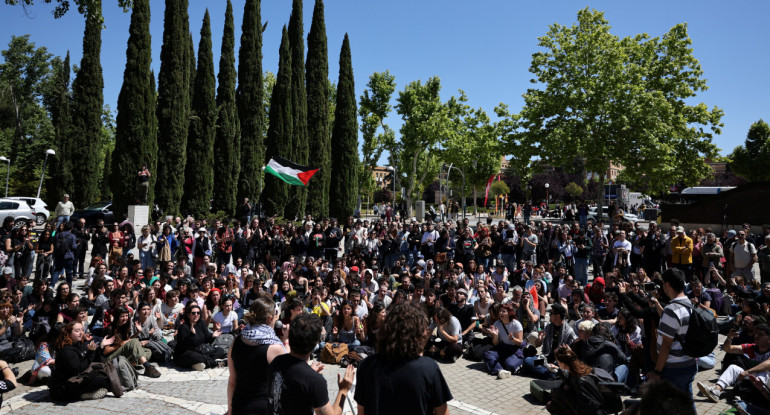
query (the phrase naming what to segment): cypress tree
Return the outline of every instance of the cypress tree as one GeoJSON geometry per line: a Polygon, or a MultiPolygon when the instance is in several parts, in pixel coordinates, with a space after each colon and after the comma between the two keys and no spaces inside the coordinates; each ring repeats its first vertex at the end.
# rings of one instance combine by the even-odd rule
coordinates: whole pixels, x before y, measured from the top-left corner
{"type": "Polygon", "coordinates": [[[194,83],[188,139],[187,155],[189,160],[185,168],[185,181],[181,207],[183,213],[199,217],[208,213],[214,180],[213,172],[214,156],[213,152],[216,120],[215,80],[209,12],[206,9],[201,30],[198,51],[198,65],[194,83]]]}
{"type": "Polygon", "coordinates": [[[261,179],[261,169],[264,158],[264,126],[262,60],[262,33],[260,0],[246,0],[242,28],[242,34],[239,55],[237,98],[238,111],[241,128],[241,144],[240,148],[241,156],[236,207],[242,202],[245,197],[256,203],[259,197],[259,183],[261,179]]]}
{"type": "Polygon", "coordinates": [[[189,72],[190,48],[189,20],[187,10],[188,0],[166,0],[164,23],[163,44],[161,50],[161,64],[158,82],[157,114],[158,130],[158,169],[155,195],[157,204],[165,214],[178,214],[183,190],[189,117],[190,94],[189,87],[190,76],[189,72]]]}
{"type": "Polygon", "coordinates": [[[330,215],[342,219],[352,215],[355,208],[358,193],[357,172],[358,159],[357,124],[357,112],[351,54],[348,36],[346,32],[342,46],[339,61],[339,75],[334,123],[331,139],[331,145],[334,150],[331,157],[332,161],[332,178],[330,188],[330,215]]]}
{"type": "Polygon", "coordinates": [[[220,58],[217,94],[216,98],[218,114],[217,119],[216,137],[214,145],[214,179],[217,184],[214,189],[213,203],[214,211],[222,211],[230,216],[234,213],[236,204],[237,181],[239,176],[240,157],[239,148],[240,135],[237,109],[235,98],[236,76],[234,50],[234,29],[232,3],[228,0],[227,4],[220,58]]]}
{"type": "Polygon", "coordinates": [[[310,29],[308,37],[308,49],[306,67],[307,97],[307,122],[308,128],[307,137],[310,155],[309,164],[320,168],[308,185],[308,193],[306,207],[306,212],[319,218],[329,216],[329,181],[331,176],[329,155],[331,151],[329,136],[329,111],[328,98],[329,92],[327,39],[324,18],[324,7],[323,0],[316,0],[310,29]]]}
{"type": "MultiPolygon", "coordinates": [[[[305,57],[303,19],[303,5],[302,0],[293,0],[292,11],[289,22],[288,33],[291,52],[291,65],[292,85],[291,94],[293,127],[292,150],[289,159],[298,164],[304,165],[308,164],[307,110],[307,100],[305,80],[305,66],[304,61],[305,57]]],[[[307,190],[304,186],[290,189],[294,199],[286,208],[285,216],[289,219],[302,216],[305,209],[307,190]]]]}
{"type": "MultiPolygon", "coordinates": [[[[265,160],[266,164],[273,156],[288,158],[292,148],[292,113],[291,86],[292,70],[291,63],[292,59],[286,26],[284,25],[282,35],[279,56],[279,67],[271,97],[269,112],[269,125],[267,133],[267,142],[265,160]]],[[[283,216],[285,207],[288,201],[288,185],[273,175],[266,174],[264,178],[265,184],[261,198],[266,215],[270,216],[274,215],[283,216]]]]}
{"type": "MultiPolygon", "coordinates": [[[[145,163],[153,176],[156,172],[157,139],[153,120],[155,116],[155,92],[152,86],[151,58],[150,11],[149,0],[135,0],[129,30],[126,65],[124,73],[124,79],[119,95],[117,105],[115,148],[112,153],[111,172],[109,179],[113,196],[113,212],[119,215],[127,212],[128,205],[135,204],[143,198],[139,193],[139,184],[137,174],[145,163]]],[[[147,203],[151,205],[150,189],[147,203]]]]}
{"type": "Polygon", "coordinates": [[[187,76],[187,81],[189,85],[189,95],[190,103],[192,102],[193,92],[197,70],[196,67],[196,59],[193,39],[191,31],[189,34],[188,32],[187,49],[187,60],[188,64],[186,76],[187,76]]]}
{"type": "Polygon", "coordinates": [[[46,187],[46,199],[49,206],[54,206],[64,193],[73,192],[73,177],[71,169],[72,164],[71,157],[71,150],[68,141],[70,137],[69,131],[71,122],[70,103],[71,98],[69,86],[70,80],[70,56],[68,51],[63,62],[59,65],[56,59],[52,94],[46,104],[51,115],[51,119],[54,130],[54,138],[52,148],[56,151],[56,155],[50,158],[50,175],[46,187]]]}
{"type": "Polygon", "coordinates": [[[94,155],[99,154],[102,131],[103,97],[103,78],[100,60],[102,19],[101,14],[101,0],[96,0],[87,7],[83,47],[83,54],[80,67],[72,86],[73,92],[73,100],[71,112],[72,118],[72,127],[70,131],[70,155],[72,162],[72,171],[78,173],[78,179],[74,183],[71,199],[76,207],[83,207],[97,201],[100,195],[99,180],[102,172],[98,170],[99,163],[94,159],[94,155]]]}

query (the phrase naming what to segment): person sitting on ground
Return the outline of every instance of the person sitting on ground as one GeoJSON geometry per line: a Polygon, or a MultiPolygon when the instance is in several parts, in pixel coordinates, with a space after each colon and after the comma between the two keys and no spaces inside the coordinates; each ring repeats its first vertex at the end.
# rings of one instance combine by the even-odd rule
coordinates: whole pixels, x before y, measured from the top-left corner
{"type": "Polygon", "coordinates": [[[121,307],[116,310],[113,321],[108,328],[107,333],[108,337],[114,338],[114,342],[103,349],[103,353],[108,361],[120,356],[124,356],[132,365],[139,365],[144,367],[144,375],[152,378],[156,378],[160,377],[160,373],[149,361],[151,354],[151,350],[143,346],[137,337],[132,336],[132,326],[128,309],[121,307]]]}
{"type": "Polygon", "coordinates": [[[184,322],[178,325],[177,333],[175,338],[176,342],[174,353],[174,361],[177,366],[198,371],[213,367],[217,364],[217,359],[223,359],[226,355],[222,349],[217,347],[212,347],[211,350],[202,344],[209,344],[222,333],[219,331],[209,332],[208,328],[201,317],[201,307],[195,302],[189,302],[186,309],[184,322]]]}
{"type": "Polygon", "coordinates": [[[491,375],[496,376],[500,379],[509,378],[512,372],[516,372],[523,364],[523,355],[518,353],[523,341],[523,329],[521,325],[515,318],[515,314],[512,305],[508,304],[496,305],[492,306],[496,309],[498,319],[495,323],[483,332],[491,337],[494,349],[484,352],[484,360],[487,370],[491,375]]]}
{"type": "Polygon", "coordinates": [[[118,397],[122,395],[122,388],[118,380],[116,385],[104,371],[94,370],[87,371],[93,362],[99,361],[100,357],[95,353],[98,347],[104,348],[113,344],[115,338],[103,338],[99,346],[92,340],[86,343],[82,324],[75,322],[71,322],[64,327],[54,345],[56,352],[56,368],[48,385],[50,395],[54,400],[65,401],[100,399],[106,396],[108,389],[118,397]]]}
{"type": "Polygon", "coordinates": [[[428,339],[428,321],[421,307],[413,302],[405,302],[391,306],[378,336],[378,353],[368,357],[360,362],[355,397],[358,407],[357,413],[370,415],[418,413],[425,414],[448,414],[447,404],[453,397],[437,363],[432,359],[422,356],[422,352],[428,339]]]}
{"type": "Polygon", "coordinates": [[[434,323],[436,326],[436,331],[438,335],[435,341],[428,351],[428,355],[437,358],[442,358],[454,363],[461,356],[463,351],[462,342],[462,328],[458,319],[449,312],[446,308],[439,306],[436,310],[434,316],[434,323]]]}
{"type": "Polygon", "coordinates": [[[2,395],[15,389],[17,385],[17,382],[15,374],[6,361],[0,359],[0,373],[2,373],[2,378],[0,378],[0,406],[3,400],[2,395]]]}
{"type": "MultiPolygon", "coordinates": [[[[539,332],[536,340],[533,346],[540,347],[542,344],[541,354],[546,357],[547,363],[553,364],[555,360],[554,352],[557,347],[563,345],[570,345],[578,338],[571,325],[565,323],[565,319],[567,312],[564,306],[560,304],[553,304],[550,315],[550,323],[546,325],[545,330],[539,332]]],[[[535,365],[536,356],[524,358],[524,366],[527,372],[541,378],[547,379],[555,377],[546,365],[535,365]]]]}
{"type": "Polygon", "coordinates": [[[723,392],[726,388],[736,384],[741,381],[746,380],[749,375],[753,375],[764,383],[766,383],[770,375],[770,326],[766,325],[761,325],[755,328],[755,340],[753,344],[732,345],[732,340],[736,335],[735,331],[731,331],[723,346],[723,350],[728,353],[735,354],[744,354],[748,357],[751,367],[746,368],[736,365],[731,365],[724,370],[720,376],[715,386],[710,387],[702,382],[697,382],[697,386],[703,395],[713,402],[718,402],[723,392]]]}
{"type": "Polygon", "coordinates": [[[337,342],[346,343],[349,348],[361,345],[361,339],[365,336],[363,325],[357,316],[353,312],[353,304],[346,300],[339,306],[339,314],[334,318],[334,322],[330,339],[337,342]]]}
{"type": "MultiPolygon", "coordinates": [[[[561,386],[551,390],[551,400],[545,405],[548,412],[554,414],[563,414],[592,415],[597,413],[604,403],[603,395],[598,392],[597,377],[593,376],[597,371],[578,359],[577,355],[567,345],[561,345],[554,352],[561,376],[563,380],[561,386]]],[[[609,375],[605,373],[600,375],[606,379],[609,375]]]]}
{"type": "Polygon", "coordinates": [[[317,315],[310,313],[303,313],[294,319],[288,336],[291,349],[290,353],[276,356],[268,367],[268,389],[270,393],[268,404],[268,413],[278,415],[303,414],[308,413],[341,415],[343,402],[352,386],[355,372],[352,364],[348,366],[343,377],[338,374],[338,383],[339,391],[333,405],[329,402],[326,379],[320,374],[324,367],[321,363],[308,364],[311,353],[316,347],[321,336],[322,324],[317,315]]]}

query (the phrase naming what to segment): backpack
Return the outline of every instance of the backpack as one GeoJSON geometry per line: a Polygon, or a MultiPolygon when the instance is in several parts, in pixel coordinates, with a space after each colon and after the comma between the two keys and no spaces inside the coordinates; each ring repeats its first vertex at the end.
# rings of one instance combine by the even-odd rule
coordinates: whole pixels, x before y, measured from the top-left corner
{"type": "Polygon", "coordinates": [[[347,356],[349,352],[348,349],[347,344],[343,343],[332,343],[330,342],[325,344],[324,348],[322,349],[320,358],[322,362],[326,363],[335,364],[339,364],[342,360],[342,358],[347,356]]]}
{"type": "Polygon", "coordinates": [[[4,358],[8,363],[17,363],[34,359],[36,354],[36,350],[34,342],[27,337],[21,336],[12,342],[11,347],[7,349],[3,352],[4,358]]]}
{"type": "Polygon", "coordinates": [[[713,352],[718,343],[718,336],[719,332],[717,323],[713,311],[698,307],[694,307],[690,304],[677,303],[691,309],[687,332],[684,339],[683,350],[686,355],[696,358],[705,356],[713,352]]]}
{"type": "Polygon", "coordinates": [[[117,371],[120,382],[123,387],[124,391],[129,391],[137,388],[138,384],[138,374],[134,368],[124,356],[119,356],[111,360],[112,364],[117,371]]]}
{"type": "Polygon", "coordinates": [[[61,234],[57,236],[55,244],[55,248],[57,253],[65,254],[69,249],[69,246],[68,239],[61,234]]]}

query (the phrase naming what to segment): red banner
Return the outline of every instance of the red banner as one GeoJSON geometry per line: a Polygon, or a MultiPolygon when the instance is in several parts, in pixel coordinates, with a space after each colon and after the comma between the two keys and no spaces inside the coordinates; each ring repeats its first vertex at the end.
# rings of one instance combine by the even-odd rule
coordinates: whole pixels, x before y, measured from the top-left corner
{"type": "Polygon", "coordinates": [[[489,179],[486,186],[485,200],[484,207],[486,207],[488,199],[488,195],[490,190],[491,185],[495,177],[495,175],[494,175],[489,178],[489,179]]]}
{"type": "Polygon", "coordinates": [[[539,303],[537,290],[535,286],[534,285],[530,288],[529,293],[531,294],[534,307],[537,310],[539,306],[539,303]]]}

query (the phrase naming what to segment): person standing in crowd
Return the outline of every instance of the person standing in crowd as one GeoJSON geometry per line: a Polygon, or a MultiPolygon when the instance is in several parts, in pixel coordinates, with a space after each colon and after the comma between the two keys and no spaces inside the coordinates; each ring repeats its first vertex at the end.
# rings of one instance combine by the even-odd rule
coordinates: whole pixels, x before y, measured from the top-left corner
{"type": "Polygon", "coordinates": [[[73,269],[78,278],[84,278],[85,274],[85,260],[88,247],[88,242],[91,238],[90,233],[86,225],[86,220],[81,217],[73,227],[72,232],[76,236],[77,248],[73,264],[73,269]]]}
{"type": "Polygon", "coordinates": [[[55,286],[62,273],[65,273],[67,282],[71,287],[74,270],[73,268],[75,255],[77,248],[76,238],[72,233],[72,223],[67,221],[64,225],[64,231],[56,234],[54,246],[54,263],[51,281],[51,285],[55,286]]]}
{"type": "Polygon", "coordinates": [[[69,199],[69,195],[64,193],[62,200],[58,202],[55,211],[55,215],[57,222],[57,228],[60,223],[65,223],[70,221],[70,216],[74,213],[75,209],[73,203],[69,199]]]}
{"type": "Polygon", "coordinates": [[[657,332],[657,346],[658,354],[653,370],[647,374],[647,380],[654,381],[660,379],[668,380],[677,388],[685,392],[692,400],[692,386],[697,370],[696,360],[684,353],[682,340],[686,335],[689,324],[692,304],[684,293],[685,281],[684,273],[676,268],[669,268],[662,274],[663,288],[666,296],[672,300],[663,310],[657,332]]]}
{"type": "Polygon", "coordinates": [[[454,399],[436,361],[421,355],[428,340],[428,320],[421,307],[413,302],[403,302],[392,307],[385,318],[384,322],[377,335],[378,353],[360,361],[355,397],[360,415],[396,414],[448,414],[447,402],[454,399]]]}
{"type": "Polygon", "coordinates": [[[748,231],[742,229],[737,232],[737,240],[730,245],[729,251],[730,259],[729,263],[731,268],[730,276],[742,276],[747,281],[751,281],[754,279],[753,268],[754,263],[756,263],[758,259],[756,247],[751,242],[747,241],[747,235],[748,231]]]}
{"type": "Polygon", "coordinates": [[[146,165],[147,164],[143,164],[141,169],[137,175],[139,187],[138,190],[138,203],[148,203],[149,187],[151,174],[146,165]]]}
{"type": "Polygon", "coordinates": [[[344,400],[352,387],[355,373],[353,365],[349,365],[345,372],[344,377],[338,374],[338,384],[339,390],[333,405],[329,401],[326,381],[320,373],[324,368],[323,364],[315,363],[309,366],[307,363],[321,336],[322,324],[317,315],[310,313],[304,313],[299,315],[292,320],[288,336],[290,353],[277,356],[268,367],[268,388],[270,392],[267,413],[271,415],[294,415],[305,414],[342,415],[344,400]]]}

